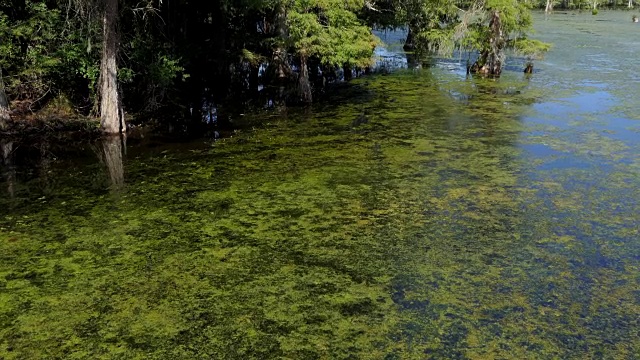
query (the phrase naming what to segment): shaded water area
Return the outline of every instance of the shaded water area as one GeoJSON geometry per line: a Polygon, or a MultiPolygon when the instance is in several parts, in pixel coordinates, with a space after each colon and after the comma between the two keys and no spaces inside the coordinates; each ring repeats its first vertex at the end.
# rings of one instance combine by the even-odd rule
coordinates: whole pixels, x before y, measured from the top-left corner
{"type": "Polygon", "coordinates": [[[602,11],[597,17],[584,14],[555,14],[547,20],[536,15],[537,36],[556,45],[529,78],[519,71],[506,71],[501,79],[466,78],[463,65],[447,62],[420,70],[404,70],[355,80],[332,100],[305,110],[247,115],[238,119],[232,136],[183,144],[111,140],[64,149],[51,144],[28,145],[4,140],[0,229],[0,359],[86,358],[363,359],[635,359],[640,353],[640,129],[638,89],[640,27],[630,21],[631,13],[602,11]]]}

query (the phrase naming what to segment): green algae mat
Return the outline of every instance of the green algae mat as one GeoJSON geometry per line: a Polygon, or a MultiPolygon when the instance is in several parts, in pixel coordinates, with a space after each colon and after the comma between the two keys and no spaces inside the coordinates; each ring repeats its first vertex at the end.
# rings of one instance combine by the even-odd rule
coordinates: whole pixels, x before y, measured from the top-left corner
{"type": "Polygon", "coordinates": [[[542,71],[530,79],[514,71],[497,80],[468,78],[446,69],[435,68],[359,78],[330,102],[305,110],[247,115],[238,123],[238,132],[217,141],[143,149],[129,148],[122,165],[108,159],[100,144],[93,145],[98,157],[79,156],[26,168],[4,169],[0,209],[0,359],[636,359],[640,354],[640,155],[640,124],[627,114],[633,99],[616,95],[622,87],[599,81],[562,86],[554,93],[541,84],[558,78],[561,69],[542,71]]]}

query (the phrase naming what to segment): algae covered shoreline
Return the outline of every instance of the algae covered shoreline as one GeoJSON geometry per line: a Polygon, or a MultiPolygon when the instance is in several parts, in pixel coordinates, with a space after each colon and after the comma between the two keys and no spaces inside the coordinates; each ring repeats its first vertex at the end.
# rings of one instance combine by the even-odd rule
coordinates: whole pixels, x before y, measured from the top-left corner
{"type": "MultiPolygon", "coordinates": [[[[476,92],[473,98],[456,95],[469,92],[454,82],[436,81],[430,70],[361,79],[355,100],[312,112],[291,112],[219,142],[130,154],[124,161],[125,184],[113,189],[101,163],[51,168],[50,187],[30,184],[16,190],[14,198],[3,197],[1,289],[2,355],[6,358],[381,358],[575,358],[587,356],[630,358],[637,352],[637,226],[637,169],[602,158],[585,160],[582,167],[538,169],[557,160],[557,153],[531,162],[527,142],[540,143],[522,122],[521,115],[533,99],[497,88],[487,79],[469,84],[497,90],[476,92]],[[605,162],[612,166],[606,173],[592,171],[605,162]],[[451,106],[463,100],[467,106],[451,106]]],[[[560,153],[564,143],[547,141],[560,153]]],[[[632,156],[624,150],[606,147],[623,156],[632,156]]]]}

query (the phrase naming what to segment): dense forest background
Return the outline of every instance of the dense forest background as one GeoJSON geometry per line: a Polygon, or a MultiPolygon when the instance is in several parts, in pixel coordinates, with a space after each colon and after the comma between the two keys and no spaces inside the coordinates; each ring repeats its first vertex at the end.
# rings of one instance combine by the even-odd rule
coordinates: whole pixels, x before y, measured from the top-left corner
{"type": "MultiPolygon", "coordinates": [[[[147,118],[164,117],[201,119],[214,103],[261,103],[264,98],[287,102],[308,102],[328,84],[370,70],[373,52],[379,41],[370,30],[402,28],[410,30],[405,48],[418,54],[435,53],[445,55],[461,49],[477,55],[471,70],[496,75],[500,73],[505,49],[510,47],[533,59],[539,52],[547,50],[547,45],[525,39],[531,25],[530,8],[547,8],[596,9],[597,0],[565,0],[555,3],[550,0],[344,0],[217,0],[205,1],[183,0],[0,0],[0,127],[14,118],[51,108],[73,114],[102,116],[102,129],[110,133],[125,130],[125,114],[147,118]]],[[[628,0],[613,0],[600,6],[633,6],[628,0]]]]}

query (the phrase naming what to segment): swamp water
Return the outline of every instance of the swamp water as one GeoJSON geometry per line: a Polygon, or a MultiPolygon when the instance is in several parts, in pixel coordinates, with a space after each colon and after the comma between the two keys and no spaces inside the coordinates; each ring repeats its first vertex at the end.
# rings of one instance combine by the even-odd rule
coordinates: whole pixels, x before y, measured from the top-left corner
{"type": "Polygon", "coordinates": [[[64,156],[52,147],[36,149],[3,141],[3,149],[13,149],[3,168],[0,226],[0,359],[210,359],[538,359],[634,359],[640,355],[640,126],[638,97],[640,26],[631,22],[631,13],[602,12],[596,17],[583,14],[554,14],[549,20],[536,16],[537,37],[555,44],[531,78],[508,70],[499,81],[465,77],[462,67],[449,64],[357,79],[333,100],[306,111],[246,116],[235,135],[216,141],[146,147],[129,144],[125,157],[119,157],[120,141],[80,146],[64,156]],[[30,162],[19,153],[42,154],[42,160],[30,162]]]}

